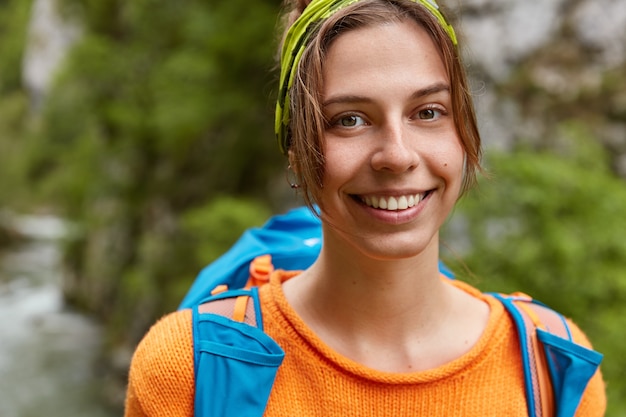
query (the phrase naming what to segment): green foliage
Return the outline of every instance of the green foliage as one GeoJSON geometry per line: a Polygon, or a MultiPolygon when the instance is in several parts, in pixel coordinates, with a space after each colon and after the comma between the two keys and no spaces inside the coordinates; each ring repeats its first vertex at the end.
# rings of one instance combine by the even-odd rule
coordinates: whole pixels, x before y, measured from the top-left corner
{"type": "Polygon", "coordinates": [[[271,200],[266,188],[272,179],[282,173],[285,162],[277,149],[273,132],[273,101],[267,87],[272,81],[275,26],[279,0],[254,1],[245,6],[233,1],[157,0],[117,1],[63,0],[63,11],[83,22],[83,36],[72,50],[47,97],[36,133],[26,139],[29,152],[25,175],[37,188],[38,198],[81,225],[82,235],[67,244],[65,293],[70,301],[91,311],[112,324],[111,341],[134,344],[157,317],[176,306],[197,271],[238,236],[244,225],[257,222],[282,204],[271,200]],[[217,199],[222,195],[241,195],[244,202],[217,199]],[[221,238],[209,248],[205,231],[221,238]]]}
{"type": "Polygon", "coordinates": [[[23,185],[24,158],[18,157],[25,153],[25,149],[21,140],[30,128],[28,118],[28,98],[22,88],[21,75],[21,66],[24,47],[26,39],[26,28],[28,20],[31,1],[13,0],[0,2],[0,152],[0,208],[6,205],[10,200],[16,208],[24,198],[23,185]]]}
{"type": "Polygon", "coordinates": [[[271,215],[270,211],[263,205],[250,201],[229,197],[223,197],[215,200],[205,206],[187,212],[182,220],[182,227],[187,233],[195,236],[193,245],[199,265],[216,259],[235,243],[236,239],[247,229],[254,226],[261,226],[271,215]]]}
{"type": "Polygon", "coordinates": [[[150,1],[111,3],[103,10],[102,2],[67,0],[69,5],[81,5],[90,26],[83,40],[75,49],[48,102],[42,132],[40,159],[33,170],[46,185],[47,194],[63,202],[72,215],[75,208],[82,210],[94,194],[124,192],[140,199],[142,194],[160,193],[172,199],[177,209],[199,204],[214,190],[262,196],[269,177],[282,165],[273,138],[271,104],[267,91],[274,44],[272,36],[277,9],[271,2],[257,2],[245,8],[238,7],[236,2],[150,1]],[[85,165],[90,166],[92,172],[85,172],[85,165]]]}
{"type": "Polygon", "coordinates": [[[626,388],[623,376],[626,360],[622,354],[620,334],[626,324],[626,238],[626,183],[609,172],[606,152],[580,124],[570,123],[561,126],[562,136],[559,152],[521,149],[511,153],[490,152],[487,161],[494,180],[483,182],[478,190],[460,203],[459,212],[468,234],[470,251],[462,257],[469,270],[479,278],[482,290],[507,292],[523,291],[544,302],[574,319],[593,341],[596,348],[605,354],[603,369],[608,385],[612,413],[625,408],[626,388]]]}
{"type": "Polygon", "coordinates": [[[25,93],[16,89],[11,93],[6,93],[0,102],[0,207],[10,202],[14,208],[19,207],[29,192],[24,189],[24,173],[28,168],[27,159],[22,156],[30,151],[22,139],[29,132],[28,111],[28,101],[25,93]]]}
{"type": "MultiPolygon", "coordinates": [[[[92,260],[92,264],[109,270],[108,275],[119,273],[123,284],[111,292],[104,288],[98,288],[99,297],[111,294],[109,306],[115,307],[107,313],[110,328],[109,337],[112,344],[123,344],[129,340],[135,342],[144,335],[146,325],[150,324],[159,316],[176,308],[191,285],[196,275],[202,268],[225,252],[246,229],[264,223],[270,214],[270,210],[264,203],[246,198],[218,197],[206,205],[187,211],[180,220],[173,217],[172,213],[166,214],[166,207],[153,207],[153,211],[162,211],[158,225],[154,225],[137,240],[138,248],[131,266],[125,267],[115,262],[125,258],[122,252],[129,248],[109,248],[109,259],[92,260]]],[[[119,235],[125,231],[121,228],[117,230],[118,238],[112,237],[101,239],[102,243],[124,241],[119,235]]],[[[91,235],[97,236],[101,233],[111,233],[111,227],[91,231],[91,235]]],[[[90,275],[97,275],[100,271],[93,270],[90,275]]]]}
{"type": "Polygon", "coordinates": [[[26,36],[26,24],[28,21],[31,1],[23,0],[6,0],[0,3],[0,55],[3,59],[0,59],[0,95],[13,92],[17,90],[21,89],[21,64],[26,36]]]}

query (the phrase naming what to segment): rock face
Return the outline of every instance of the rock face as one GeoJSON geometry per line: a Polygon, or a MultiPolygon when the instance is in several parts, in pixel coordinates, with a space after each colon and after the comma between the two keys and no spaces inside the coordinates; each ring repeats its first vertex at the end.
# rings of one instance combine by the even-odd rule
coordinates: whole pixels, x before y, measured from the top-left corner
{"type": "Polygon", "coordinates": [[[474,85],[479,118],[486,147],[509,148],[521,139],[539,146],[545,146],[558,139],[558,125],[574,119],[587,129],[611,151],[614,169],[626,178],[626,67],[626,3],[622,0],[553,0],[545,2],[531,2],[523,0],[450,0],[447,5],[457,14],[459,31],[465,43],[464,51],[474,85]]]}
{"type": "Polygon", "coordinates": [[[32,104],[36,109],[40,104],[66,54],[79,37],[81,32],[78,25],[64,18],[58,8],[60,3],[56,0],[34,0],[33,2],[28,32],[27,46],[24,54],[22,76],[24,83],[32,98],[32,104]]]}
{"type": "Polygon", "coordinates": [[[490,79],[496,81],[504,81],[509,77],[517,62],[524,58],[539,48],[553,37],[558,27],[555,23],[560,21],[559,11],[567,0],[558,0],[542,3],[540,8],[536,2],[513,0],[470,0],[465,2],[456,10],[460,18],[459,26],[468,48],[468,59],[482,71],[490,79]]]}
{"type": "Polygon", "coordinates": [[[504,81],[518,64],[546,45],[565,40],[573,41],[583,48],[595,52],[593,61],[581,62],[581,65],[590,65],[600,70],[618,67],[626,61],[626,3],[620,0],[555,0],[540,3],[517,0],[467,0],[455,10],[460,17],[460,28],[469,47],[470,60],[480,67],[485,74],[496,81],[504,81]]]}

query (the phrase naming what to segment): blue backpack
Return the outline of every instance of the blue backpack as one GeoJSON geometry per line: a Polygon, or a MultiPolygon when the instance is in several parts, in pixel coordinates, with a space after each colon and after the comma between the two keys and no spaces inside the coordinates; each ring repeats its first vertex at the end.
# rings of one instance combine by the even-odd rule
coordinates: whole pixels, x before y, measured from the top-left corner
{"type": "MultiPolygon", "coordinates": [[[[196,417],[215,416],[230,416],[261,417],[264,413],[277,371],[284,357],[282,348],[263,331],[262,315],[256,285],[267,279],[274,268],[288,270],[302,270],[311,265],[318,256],[321,246],[321,222],[308,208],[302,207],[271,218],[263,227],[247,230],[229,251],[202,270],[180,305],[179,309],[191,308],[194,348],[195,394],[194,412],[196,417]]],[[[505,295],[491,294],[501,302],[514,320],[519,335],[525,378],[525,387],[529,417],[573,417],[588,383],[598,368],[603,356],[599,353],[574,343],[567,323],[563,316],[524,294],[505,295]]],[[[453,275],[440,261],[439,265],[442,273],[452,279],[453,275]]]]}

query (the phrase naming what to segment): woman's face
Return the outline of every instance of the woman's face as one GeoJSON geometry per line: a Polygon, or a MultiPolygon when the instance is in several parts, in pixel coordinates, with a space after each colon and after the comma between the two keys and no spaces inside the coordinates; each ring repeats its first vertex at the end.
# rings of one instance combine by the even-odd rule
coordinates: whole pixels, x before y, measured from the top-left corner
{"type": "Polygon", "coordinates": [[[374,258],[397,259],[413,256],[438,243],[438,231],[453,207],[458,197],[462,180],[464,154],[453,120],[449,79],[437,49],[425,31],[411,20],[351,30],[335,39],[329,49],[324,67],[322,99],[323,112],[329,123],[325,130],[325,172],[319,202],[323,209],[325,245],[349,245],[374,258]]]}

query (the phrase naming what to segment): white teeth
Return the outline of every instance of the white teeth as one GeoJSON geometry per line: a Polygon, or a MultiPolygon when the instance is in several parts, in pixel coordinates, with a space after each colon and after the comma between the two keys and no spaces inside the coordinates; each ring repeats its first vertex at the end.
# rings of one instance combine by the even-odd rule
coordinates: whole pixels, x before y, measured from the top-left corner
{"type": "Polygon", "coordinates": [[[407,209],[409,207],[407,197],[403,196],[401,196],[398,200],[398,209],[401,210],[407,209]]]}
{"type": "Polygon", "coordinates": [[[424,197],[425,193],[420,194],[406,195],[396,197],[392,196],[388,197],[374,196],[366,196],[361,200],[367,205],[374,208],[392,211],[404,210],[413,207],[421,201],[424,197]]]}

